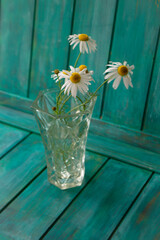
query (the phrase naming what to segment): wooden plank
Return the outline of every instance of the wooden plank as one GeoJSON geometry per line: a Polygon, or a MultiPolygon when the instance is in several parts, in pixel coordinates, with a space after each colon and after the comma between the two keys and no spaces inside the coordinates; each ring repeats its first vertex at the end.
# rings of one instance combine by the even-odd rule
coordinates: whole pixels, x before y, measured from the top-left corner
{"type": "Polygon", "coordinates": [[[108,138],[114,139],[114,140],[130,144],[133,146],[139,147],[153,152],[160,153],[160,137],[149,134],[148,134],[145,132],[140,131],[122,126],[120,125],[114,124],[107,122],[102,121],[97,119],[92,119],[89,131],[90,134],[95,135],[102,136],[108,138]]]}
{"type": "Polygon", "coordinates": [[[7,125],[3,124],[0,123],[0,160],[4,154],[5,154],[17,144],[25,138],[29,133],[23,130],[20,130],[7,125]]]}
{"type": "MultiPolygon", "coordinates": [[[[129,128],[120,125],[114,124],[104,121],[98,119],[92,118],[89,133],[117,140],[145,149],[158,153],[160,153],[160,137],[149,134],[148,133],[129,128]]],[[[8,108],[7,109],[3,108],[3,115],[0,114],[0,120],[5,122],[6,119],[9,124],[15,125],[13,124],[15,124],[21,128],[24,127],[24,129],[28,129],[28,124],[24,125],[28,115],[21,114],[21,111],[24,112],[33,114],[30,107],[32,103],[32,100],[25,98],[19,97],[18,95],[10,94],[0,91],[0,105],[7,107],[12,107],[13,108],[17,110],[20,110],[20,112],[15,112],[15,114],[13,109],[11,111],[14,113],[8,115],[7,113],[5,115],[5,112],[11,112],[8,108]],[[15,121],[15,119],[14,119],[16,115],[20,115],[19,116],[20,121],[15,121]]],[[[37,126],[36,127],[34,118],[29,115],[29,118],[33,120],[33,123],[29,125],[30,129],[34,132],[39,133],[37,126]]]]}
{"type": "Polygon", "coordinates": [[[86,155],[86,171],[85,180],[82,186],[83,187],[79,187],[63,191],[52,185],[48,183],[46,172],[44,172],[20,195],[7,208],[1,213],[0,220],[0,239],[8,240],[13,239],[28,239],[37,240],[70,203],[76,195],[80,192],[90,179],[102,165],[106,161],[106,157],[101,156],[93,153],[87,152],[86,155]]]}
{"type": "Polygon", "coordinates": [[[9,108],[13,108],[20,111],[30,113],[32,113],[31,107],[30,107],[32,104],[33,100],[32,100],[28,98],[22,97],[18,95],[12,94],[4,91],[0,91],[0,106],[9,107],[9,108]]]}
{"type": "Polygon", "coordinates": [[[159,98],[160,80],[160,64],[159,66],[160,60],[160,36],[159,39],[158,48],[157,50],[155,62],[153,71],[152,80],[149,96],[147,107],[147,109],[145,119],[143,130],[146,132],[148,132],[160,136],[160,109],[159,98]]]}
{"type": "MultiPolygon", "coordinates": [[[[107,156],[113,157],[122,161],[128,162],[160,173],[160,156],[159,151],[160,142],[159,138],[145,134],[138,131],[135,132],[131,130],[128,132],[127,128],[122,128],[118,126],[106,123],[93,119],[92,118],[91,126],[88,138],[87,145],[87,149],[95,152],[103,154],[107,156]]],[[[2,109],[4,110],[0,112],[0,121],[5,122],[18,127],[32,132],[39,133],[39,131],[33,115],[22,112],[16,110],[3,107],[0,107],[0,111],[2,109]]]]}
{"type": "Polygon", "coordinates": [[[159,193],[160,185],[160,175],[156,174],[155,174],[145,188],[127,215],[114,235],[112,239],[125,240],[125,239],[134,240],[136,239],[141,240],[145,240],[143,239],[150,240],[156,240],[160,239],[160,191],[159,193]]]}
{"type": "MultiPolygon", "coordinates": [[[[112,30],[114,18],[114,14],[116,6],[116,0],[101,0],[101,2],[98,0],[91,0],[77,0],[76,3],[74,17],[74,22],[72,34],[76,34],[85,33],[92,37],[92,38],[96,40],[97,44],[97,52],[90,54],[83,54],[80,58],[78,66],[82,64],[87,65],[88,69],[95,72],[93,76],[95,81],[90,88],[91,91],[95,91],[98,86],[104,81],[103,73],[105,69],[105,65],[108,58],[110,45],[111,41],[112,30]]],[[[94,110],[93,116],[99,118],[100,114],[102,98],[103,88],[100,88],[99,94],[94,110]]],[[[71,51],[70,58],[70,65],[74,65],[74,64],[79,53],[79,47],[77,47],[71,51]]]]}
{"type": "Polygon", "coordinates": [[[44,239],[100,239],[108,239],[110,235],[132,202],[143,186],[150,175],[150,173],[134,167],[114,161],[109,161],[106,165],[96,176],[93,180],[76,200],[67,210],[63,215],[57,222],[49,232],[44,239]]]}
{"type": "Polygon", "coordinates": [[[30,56],[32,40],[32,33],[34,9],[34,0],[22,1],[16,0],[12,1],[6,0],[1,0],[1,13],[0,44],[0,77],[1,81],[0,82],[0,86],[1,90],[7,91],[25,96],[27,95],[28,81],[30,60],[30,56]]]}
{"type": "Polygon", "coordinates": [[[35,30],[33,44],[33,53],[32,66],[31,77],[30,90],[29,97],[34,98],[37,96],[39,91],[47,88],[51,88],[54,84],[53,79],[51,79],[51,71],[58,68],[61,69],[66,68],[68,57],[69,43],[68,45],[67,38],[70,33],[72,17],[74,0],[63,0],[59,1],[55,0],[49,1],[51,0],[38,0],[37,3],[36,15],[35,30]]]}
{"type": "Polygon", "coordinates": [[[134,88],[132,89],[126,90],[123,83],[121,81],[120,87],[116,91],[112,88],[112,84],[106,89],[104,109],[103,110],[103,119],[111,122],[128,126],[128,127],[140,129],[142,120],[151,72],[154,54],[155,50],[159,27],[160,17],[160,9],[155,2],[143,0],[141,1],[134,1],[122,0],[118,2],[118,7],[116,19],[115,29],[112,47],[110,60],[115,61],[121,62],[127,60],[130,65],[134,63],[135,67],[133,78],[133,82],[134,88]]]}
{"type": "Polygon", "coordinates": [[[91,135],[91,133],[88,137],[87,144],[87,149],[111,157],[113,157],[124,162],[130,163],[156,172],[160,173],[160,154],[155,153],[138,147],[133,146],[129,144],[114,140],[110,138],[101,137],[96,135],[91,135]]]}
{"type": "Polygon", "coordinates": [[[35,120],[34,116],[28,113],[22,112],[15,109],[5,107],[1,106],[0,107],[0,121],[6,123],[20,128],[26,130],[33,132],[39,133],[38,127],[35,120]]]}
{"type": "Polygon", "coordinates": [[[46,164],[45,163],[44,154],[44,150],[40,136],[35,135],[31,135],[22,142],[21,144],[16,147],[2,159],[1,158],[0,165],[0,193],[1,191],[0,198],[0,209],[1,209],[20,191],[27,185],[29,181],[30,181],[43,169],[46,164]]]}

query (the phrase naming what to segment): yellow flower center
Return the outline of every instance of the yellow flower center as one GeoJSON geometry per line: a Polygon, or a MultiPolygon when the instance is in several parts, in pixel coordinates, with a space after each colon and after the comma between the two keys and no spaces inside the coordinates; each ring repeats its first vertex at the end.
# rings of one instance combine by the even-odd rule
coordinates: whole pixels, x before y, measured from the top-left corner
{"type": "Polygon", "coordinates": [[[124,76],[128,74],[128,68],[125,66],[123,65],[118,67],[118,71],[119,75],[124,76]]]}
{"type": "Polygon", "coordinates": [[[85,65],[80,65],[79,67],[80,71],[81,71],[86,68],[87,70],[87,66],[85,65]]]}
{"type": "Polygon", "coordinates": [[[57,70],[56,68],[54,71],[55,74],[58,74],[59,72],[58,68],[57,70]]]}
{"type": "Polygon", "coordinates": [[[76,83],[80,82],[81,78],[80,74],[78,73],[72,73],[72,76],[71,74],[70,79],[72,83],[76,83]]]}
{"type": "Polygon", "coordinates": [[[89,36],[86,34],[80,34],[78,37],[80,41],[88,41],[89,40],[89,36]]]}

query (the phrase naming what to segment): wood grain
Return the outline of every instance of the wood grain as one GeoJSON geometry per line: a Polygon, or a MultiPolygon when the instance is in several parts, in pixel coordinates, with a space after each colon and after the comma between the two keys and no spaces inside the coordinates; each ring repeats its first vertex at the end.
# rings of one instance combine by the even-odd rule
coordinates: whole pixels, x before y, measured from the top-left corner
{"type": "MultiPolygon", "coordinates": [[[[95,81],[90,88],[90,91],[95,91],[96,89],[104,80],[103,72],[104,72],[109,53],[109,47],[110,49],[112,31],[114,19],[114,14],[116,7],[116,0],[100,0],[102,1],[96,0],[81,0],[77,0],[76,3],[74,15],[74,21],[72,34],[76,34],[85,33],[92,37],[97,43],[97,52],[89,54],[83,54],[80,59],[78,66],[82,64],[87,65],[88,69],[94,71],[93,77],[95,81]]],[[[103,89],[102,87],[98,93],[99,94],[94,110],[93,116],[99,118],[101,109],[101,104],[103,100],[102,97],[103,93],[103,89]]],[[[79,53],[79,45],[75,50],[71,50],[70,55],[70,62],[69,60],[70,65],[74,65],[74,64],[79,53]]]]}
{"type": "Polygon", "coordinates": [[[68,35],[70,34],[72,17],[73,7],[74,0],[60,0],[62,1],[55,0],[49,1],[51,0],[39,0],[37,2],[35,24],[35,29],[33,43],[32,67],[31,72],[30,86],[29,97],[33,99],[37,96],[39,91],[47,88],[51,88],[55,83],[51,77],[51,71],[55,69],[60,69],[66,68],[68,56],[68,52],[69,46],[67,39],[68,35]]]}
{"type": "Polygon", "coordinates": [[[160,136],[160,105],[159,100],[160,96],[159,92],[160,88],[160,35],[159,38],[158,47],[157,49],[155,62],[153,72],[151,86],[150,90],[149,95],[145,119],[143,130],[146,132],[147,132],[160,136]]]}
{"type": "Polygon", "coordinates": [[[103,119],[111,122],[127,126],[133,128],[140,129],[142,121],[148,88],[149,84],[153,61],[154,54],[156,46],[157,38],[159,29],[160,15],[160,9],[154,1],[143,0],[141,1],[134,1],[122,0],[118,2],[118,6],[115,26],[115,30],[112,45],[110,60],[113,61],[123,62],[125,59],[130,65],[134,64],[135,66],[134,73],[132,78],[134,87],[126,90],[122,81],[117,91],[112,88],[112,83],[107,86],[105,97],[105,102],[103,112],[103,119]]]}
{"type": "Polygon", "coordinates": [[[35,120],[34,116],[28,113],[23,112],[18,110],[6,107],[0,106],[0,121],[5,123],[10,124],[17,127],[33,132],[39,133],[38,127],[35,120]]]}
{"type": "Polygon", "coordinates": [[[31,49],[32,39],[32,33],[34,9],[34,0],[23,1],[17,0],[12,1],[6,0],[1,0],[1,10],[0,39],[0,89],[6,91],[11,92],[23,96],[27,96],[28,81],[31,49]]]}
{"type": "Polygon", "coordinates": [[[29,133],[26,131],[17,129],[8,125],[2,124],[0,122],[0,159],[1,159],[3,155],[4,155],[17,144],[25,138],[29,133]]]}
{"type": "Polygon", "coordinates": [[[17,193],[23,189],[25,185],[27,185],[29,181],[33,178],[43,169],[46,164],[45,162],[44,151],[43,145],[40,136],[35,135],[31,135],[22,142],[17,146],[0,161],[0,170],[1,168],[0,175],[0,209],[2,209],[17,193]]]}
{"type": "MultiPolygon", "coordinates": [[[[68,205],[76,196],[82,189],[101,166],[106,161],[106,157],[101,156],[93,153],[87,152],[86,155],[86,173],[84,182],[82,186],[83,187],[79,187],[63,191],[52,185],[48,181],[46,172],[44,172],[27,188],[25,190],[21,195],[17,197],[15,201],[10,204],[1,214],[0,219],[0,239],[10,240],[11,239],[26,239],[37,240],[56,219],[68,205]]],[[[32,160],[33,162],[36,160],[37,156],[32,160]]]]}
{"type": "Polygon", "coordinates": [[[111,233],[124,214],[127,209],[130,205],[150,175],[150,173],[146,171],[141,170],[137,168],[111,160],[105,166],[96,176],[94,179],[87,187],[78,198],[67,210],[61,218],[49,232],[44,239],[51,239],[68,240],[75,239],[73,240],[86,239],[108,239],[111,233]]]}
{"type": "Polygon", "coordinates": [[[134,239],[143,240],[145,239],[150,240],[156,240],[160,239],[160,176],[159,174],[155,174],[147,185],[142,193],[139,197],[136,202],[127,215],[114,235],[112,239],[115,240],[136,240],[134,239]]]}

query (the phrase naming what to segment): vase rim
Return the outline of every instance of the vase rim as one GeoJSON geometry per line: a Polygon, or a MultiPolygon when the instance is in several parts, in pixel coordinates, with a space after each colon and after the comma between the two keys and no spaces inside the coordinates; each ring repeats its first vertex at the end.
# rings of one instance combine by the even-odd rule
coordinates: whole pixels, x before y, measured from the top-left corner
{"type": "MultiPolygon", "coordinates": [[[[90,112],[87,110],[82,111],[77,113],[71,114],[64,113],[59,115],[54,115],[48,112],[43,110],[38,106],[37,102],[40,97],[46,93],[54,92],[56,93],[58,89],[59,88],[51,88],[49,89],[41,90],[36,98],[33,102],[31,106],[31,109],[33,109],[37,111],[39,111],[48,115],[51,117],[58,119],[61,118],[75,117],[80,115],[84,115],[88,113],[90,112]]],[[[95,94],[91,100],[92,102],[94,98],[95,101],[97,97],[95,94]]]]}

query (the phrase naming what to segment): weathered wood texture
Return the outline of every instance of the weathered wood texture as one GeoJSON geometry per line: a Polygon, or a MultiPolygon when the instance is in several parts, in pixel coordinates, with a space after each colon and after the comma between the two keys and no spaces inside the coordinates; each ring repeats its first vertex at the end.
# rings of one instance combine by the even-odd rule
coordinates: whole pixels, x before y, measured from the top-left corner
{"type": "Polygon", "coordinates": [[[26,131],[17,129],[13,127],[3,124],[0,123],[0,160],[4,154],[5,154],[17,144],[25,138],[29,133],[26,131]]]}
{"type": "MultiPolygon", "coordinates": [[[[150,135],[144,134],[138,131],[134,131],[126,128],[111,124],[105,123],[99,120],[92,119],[88,138],[87,143],[87,149],[92,151],[116,158],[123,161],[128,162],[160,173],[160,139],[150,135]]],[[[35,120],[33,115],[13,109],[1,106],[0,109],[0,121],[10,124],[19,128],[39,134],[39,131],[35,120]]]]}
{"type": "MultiPolygon", "coordinates": [[[[158,7],[155,1],[144,0],[142,1],[134,1],[122,0],[118,2],[118,6],[116,18],[115,29],[112,45],[111,51],[110,60],[115,61],[122,61],[127,60],[130,65],[134,63],[135,68],[133,76],[133,82],[134,88],[132,89],[126,90],[123,84],[121,83],[119,88],[115,91],[110,85],[107,87],[105,96],[103,112],[103,119],[115,123],[125,125],[129,127],[140,129],[141,127],[145,105],[151,74],[153,59],[156,48],[157,39],[158,35],[160,20],[160,7],[158,7]]],[[[153,88],[156,88],[155,83],[154,84],[153,88]]]]}
{"type": "Polygon", "coordinates": [[[159,38],[157,51],[155,55],[155,62],[154,66],[153,71],[151,86],[150,90],[149,95],[146,113],[145,118],[144,126],[143,127],[144,131],[152,133],[156,135],[160,135],[160,31],[159,34],[159,38]]]}
{"type": "Polygon", "coordinates": [[[31,105],[33,101],[33,100],[30,99],[25,97],[22,97],[18,95],[9,93],[4,91],[0,91],[0,107],[2,106],[16,109],[23,112],[32,113],[31,106],[31,105]]]}
{"type": "Polygon", "coordinates": [[[94,77],[96,81],[91,87],[92,92],[103,80],[103,74],[107,60],[119,61],[128,60],[129,64],[135,64],[133,79],[134,88],[127,91],[122,84],[117,91],[113,90],[111,85],[107,85],[107,87],[100,89],[98,99],[95,107],[93,116],[114,123],[137,129],[143,127],[144,131],[156,135],[160,135],[159,93],[158,89],[160,78],[159,74],[160,50],[158,39],[158,35],[160,18],[160,11],[159,2],[147,0],[138,1],[116,0],[98,0],[64,0],[60,1],[54,0],[35,0],[31,1],[17,0],[13,1],[5,0],[1,0],[0,55],[0,87],[2,90],[29,97],[33,99],[37,96],[39,90],[51,87],[54,83],[50,77],[51,71],[56,68],[65,69],[69,64],[73,65],[78,53],[78,46],[74,51],[69,50],[69,44],[67,40],[69,34],[80,33],[86,33],[90,35],[97,41],[98,49],[96,53],[82,55],[79,64],[83,63],[87,65],[90,71],[92,68],[95,72],[94,77]]]}
{"type": "Polygon", "coordinates": [[[68,56],[69,45],[67,39],[68,35],[70,34],[72,21],[73,7],[74,0],[63,0],[59,1],[55,0],[40,0],[37,1],[35,21],[35,27],[33,43],[32,64],[31,75],[29,87],[30,87],[29,96],[34,99],[38,94],[39,91],[53,86],[54,82],[51,78],[51,71],[58,68],[61,69],[66,68],[67,64],[68,56]]]}
{"type": "MultiPolygon", "coordinates": [[[[94,75],[95,81],[90,88],[93,92],[104,80],[103,71],[104,73],[106,63],[108,59],[111,41],[114,19],[114,15],[116,8],[116,0],[100,0],[102,1],[96,0],[77,0],[76,3],[74,15],[73,29],[72,34],[86,33],[94,39],[96,40],[97,44],[97,52],[88,55],[86,53],[82,55],[79,61],[78,66],[82,64],[86,64],[89,70],[94,70],[94,75]]],[[[103,88],[101,88],[99,92],[99,96],[97,101],[95,107],[93,115],[95,117],[100,117],[102,99],[103,95],[103,88]]],[[[79,46],[70,52],[70,62],[69,60],[70,65],[74,65],[76,59],[79,53],[79,46]]]]}
{"type": "Polygon", "coordinates": [[[28,82],[29,75],[30,59],[32,40],[32,30],[34,22],[33,23],[34,13],[34,0],[30,0],[24,1],[16,0],[12,1],[8,0],[1,0],[0,5],[1,10],[0,33],[0,86],[1,90],[3,90],[18,94],[23,96],[27,96],[28,82]]]}
{"type": "Polygon", "coordinates": [[[155,174],[145,188],[143,192],[137,200],[133,207],[132,207],[122,223],[116,232],[113,236],[112,240],[136,240],[134,239],[143,240],[145,239],[150,240],[156,240],[160,239],[160,185],[160,175],[156,174],[155,174]]]}
{"type": "MultiPolygon", "coordinates": [[[[80,187],[63,191],[52,185],[48,182],[47,178],[46,171],[41,174],[32,184],[25,189],[23,193],[14,200],[1,214],[0,219],[0,239],[8,240],[13,239],[28,239],[37,240],[47,229],[70,203],[84,187],[87,183],[102,165],[106,160],[107,158],[94,153],[86,152],[86,173],[83,185],[80,187]]],[[[39,160],[36,161],[40,164],[39,160]]]]}
{"type": "Polygon", "coordinates": [[[74,203],[70,206],[61,218],[49,232],[44,239],[57,239],[61,240],[66,239],[72,239],[76,240],[83,239],[108,239],[110,235],[115,228],[117,224],[121,219],[128,208],[147,180],[151,173],[134,167],[111,160],[109,161],[102,170],[98,173],[94,179],[87,187],[74,203]]]}
{"type": "Polygon", "coordinates": [[[0,170],[1,168],[0,175],[0,210],[20,191],[28,184],[28,182],[32,180],[46,165],[43,145],[40,136],[34,135],[30,135],[32,136],[27,137],[21,144],[17,146],[9,153],[4,157],[1,159],[0,164],[0,170]]]}

